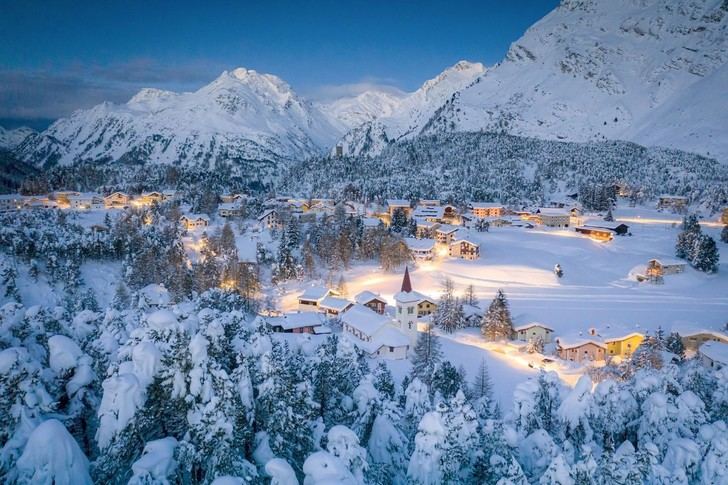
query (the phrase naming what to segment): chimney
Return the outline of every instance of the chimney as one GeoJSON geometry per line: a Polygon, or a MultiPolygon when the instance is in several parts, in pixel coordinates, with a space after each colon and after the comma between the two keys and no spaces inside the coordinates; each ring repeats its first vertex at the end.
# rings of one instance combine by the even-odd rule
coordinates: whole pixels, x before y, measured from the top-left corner
{"type": "Polygon", "coordinates": [[[406,266],[404,275],[401,288],[401,292],[405,292],[408,293],[412,291],[412,287],[408,270],[408,267],[406,266]]]}

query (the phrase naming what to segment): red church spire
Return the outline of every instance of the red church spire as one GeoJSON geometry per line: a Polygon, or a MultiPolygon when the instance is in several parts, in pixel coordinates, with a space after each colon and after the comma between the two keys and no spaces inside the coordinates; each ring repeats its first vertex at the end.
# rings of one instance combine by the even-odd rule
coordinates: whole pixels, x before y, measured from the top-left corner
{"type": "Polygon", "coordinates": [[[406,266],[404,275],[401,288],[401,292],[406,292],[408,293],[412,291],[412,286],[408,270],[408,267],[406,266]]]}

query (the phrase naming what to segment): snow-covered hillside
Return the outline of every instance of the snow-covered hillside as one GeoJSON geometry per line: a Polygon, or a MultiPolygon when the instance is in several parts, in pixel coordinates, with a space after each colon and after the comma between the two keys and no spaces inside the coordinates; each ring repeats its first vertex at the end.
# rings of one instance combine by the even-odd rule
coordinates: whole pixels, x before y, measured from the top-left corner
{"type": "Polygon", "coordinates": [[[622,139],[650,145],[659,145],[691,151],[728,161],[728,139],[725,135],[725,114],[728,110],[726,63],[728,56],[728,4],[720,0],[590,0],[566,1],[532,27],[512,45],[505,59],[459,93],[426,124],[419,124],[414,130],[433,131],[493,130],[543,138],[582,141],[604,139],[622,139]]]}
{"type": "Polygon", "coordinates": [[[355,96],[345,97],[339,98],[327,103],[322,103],[318,106],[322,111],[329,115],[331,119],[339,122],[348,130],[373,120],[378,117],[385,117],[394,113],[399,107],[405,94],[397,92],[393,92],[377,90],[369,90],[355,96]]]}
{"type": "Polygon", "coordinates": [[[21,127],[13,129],[6,129],[0,126],[0,149],[4,149],[9,150],[13,149],[17,146],[27,137],[36,132],[32,129],[27,127],[21,127]]]}
{"type": "Polygon", "coordinates": [[[487,71],[482,64],[464,61],[460,61],[434,78],[427,81],[417,90],[402,99],[396,109],[389,113],[383,113],[374,120],[368,121],[354,128],[345,135],[337,144],[341,146],[345,154],[352,155],[380,153],[383,148],[391,141],[417,136],[428,122],[443,104],[452,97],[454,93],[470,84],[476,78],[487,71]]]}
{"type": "Polygon", "coordinates": [[[687,150],[728,162],[728,139],[725,135],[725,114],[728,110],[728,67],[728,4],[719,0],[564,0],[561,5],[533,26],[511,46],[504,60],[492,68],[480,73],[476,65],[459,78],[436,96],[424,96],[427,87],[452,73],[451,68],[403,102],[400,109],[352,129],[340,142],[347,155],[377,155],[391,142],[427,134],[457,131],[493,131],[549,139],[584,141],[614,139],[687,150]]]}
{"type": "Polygon", "coordinates": [[[341,133],[338,128],[329,122],[327,117],[310,103],[297,96],[290,86],[276,76],[240,68],[224,73],[211,83],[192,93],[179,93],[145,88],[124,105],[104,103],[87,110],[82,110],[56,122],[47,130],[24,141],[15,151],[19,156],[39,166],[58,164],[67,165],[83,160],[173,163],[209,165],[213,163],[248,159],[271,160],[307,157],[325,151],[341,133]]]}

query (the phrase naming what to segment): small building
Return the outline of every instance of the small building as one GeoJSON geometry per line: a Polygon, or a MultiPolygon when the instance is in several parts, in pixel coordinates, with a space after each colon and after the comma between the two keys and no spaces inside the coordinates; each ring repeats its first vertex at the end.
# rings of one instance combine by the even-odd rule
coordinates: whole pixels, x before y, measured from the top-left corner
{"type": "Polygon", "coordinates": [[[355,296],[356,303],[365,306],[379,314],[384,314],[386,307],[386,301],[379,295],[367,290],[365,290],[355,296]]]}
{"type": "Polygon", "coordinates": [[[397,209],[403,210],[405,214],[409,217],[412,211],[409,200],[399,199],[390,199],[386,201],[387,205],[387,211],[390,217],[392,217],[397,209]]]}
{"type": "Polygon", "coordinates": [[[548,343],[552,342],[554,332],[553,328],[538,322],[532,322],[527,324],[513,327],[513,339],[530,342],[540,339],[544,343],[548,343]]]}
{"type": "Polygon", "coordinates": [[[316,313],[308,312],[290,312],[282,315],[264,318],[266,322],[273,332],[292,333],[299,333],[313,334],[330,333],[330,329],[324,326],[324,322],[322,316],[316,313]]]}
{"type": "Polygon", "coordinates": [[[243,211],[242,207],[239,203],[233,202],[223,203],[219,204],[218,209],[218,215],[224,218],[239,217],[243,215],[243,211]]]}
{"type": "Polygon", "coordinates": [[[481,323],[484,314],[484,310],[480,306],[463,303],[463,312],[468,326],[473,327],[479,327],[481,323]]]}
{"type": "Polygon", "coordinates": [[[209,216],[202,214],[189,214],[181,216],[180,221],[183,227],[187,230],[195,230],[199,228],[203,228],[209,226],[209,216]]]}
{"type": "Polygon", "coordinates": [[[474,202],[470,204],[470,209],[473,216],[477,218],[500,217],[504,216],[505,209],[502,204],[480,202],[474,202]]]}
{"type": "Polygon", "coordinates": [[[669,259],[652,259],[647,262],[646,275],[649,278],[660,278],[666,275],[676,274],[684,272],[686,267],[686,262],[681,260],[669,259]]]}
{"type": "Polygon", "coordinates": [[[179,191],[178,191],[174,189],[166,189],[162,191],[162,201],[167,202],[171,202],[179,200],[179,191]]]}
{"type": "Polygon", "coordinates": [[[442,244],[449,246],[450,243],[455,239],[455,235],[459,228],[458,226],[443,224],[435,228],[435,239],[437,243],[442,244]]]}
{"type": "Polygon", "coordinates": [[[724,367],[728,367],[728,343],[710,341],[701,345],[698,351],[698,353],[701,363],[707,368],[718,370],[724,367]]]}
{"type": "Polygon", "coordinates": [[[663,194],[658,197],[658,201],[657,208],[660,209],[668,208],[678,212],[682,212],[687,208],[688,202],[688,198],[684,196],[677,196],[673,195],[663,194]]]}
{"type": "Polygon", "coordinates": [[[728,344],[728,336],[720,332],[706,329],[704,330],[692,330],[685,332],[680,332],[682,342],[685,349],[691,351],[696,351],[706,343],[709,342],[718,342],[728,344]]]}
{"type": "Polygon", "coordinates": [[[412,257],[416,260],[427,261],[433,259],[435,242],[431,239],[427,239],[405,238],[404,241],[408,248],[412,257]]]}
{"type": "Polygon", "coordinates": [[[618,357],[627,358],[631,356],[644,339],[644,335],[638,332],[633,332],[621,335],[608,336],[603,339],[607,347],[607,355],[610,357],[618,357]]]}
{"type": "Polygon", "coordinates": [[[357,304],[342,314],[341,319],[344,335],[363,350],[371,357],[380,357],[390,359],[405,359],[410,346],[410,338],[398,328],[390,318],[375,312],[365,306],[357,304]]]}
{"type": "Polygon", "coordinates": [[[449,256],[469,260],[474,260],[479,258],[480,254],[480,245],[472,240],[472,238],[464,237],[468,235],[462,235],[459,231],[456,238],[449,245],[449,256]]]}
{"type": "Polygon", "coordinates": [[[583,224],[583,227],[588,228],[592,228],[607,229],[612,231],[616,235],[623,236],[629,234],[629,226],[623,223],[616,222],[600,221],[596,221],[583,224]]]}
{"type": "Polygon", "coordinates": [[[439,206],[416,206],[412,214],[412,217],[419,221],[420,220],[432,223],[437,223],[441,222],[444,217],[445,209],[444,207],[437,205],[439,206]]]}
{"type": "Polygon", "coordinates": [[[436,222],[431,222],[423,219],[419,219],[415,218],[416,226],[416,237],[420,239],[427,238],[432,239],[434,235],[434,231],[438,228],[440,224],[436,222]]]}
{"type": "Polygon", "coordinates": [[[129,205],[131,198],[129,195],[123,192],[118,191],[104,197],[104,205],[108,208],[125,208],[129,205]]]}
{"type": "Polygon", "coordinates": [[[583,234],[593,239],[598,241],[607,242],[612,240],[614,236],[614,232],[610,229],[603,228],[582,226],[574,227],[577,233],[583,234]]]}
{"type": "Polygon", "coordinates": [[[239,203],[244,199],[244,195],[243,194],[233,193],[228,193],[220,195],[221,202],[224,203],[239,203]]]}
{"type": "Polygon", "coordinates": [[[0,211],[4,211],[17,210],[22,208],[24,204],[24,197],[19,194],[2,194],[0,197],[0,211]]]}
{"type": "Polygon", "coordinates": [[[319,286],[315,286],[306,288],[302,294],[298,296],[298,300],[299,310],[314,311],[318,311],[319,303],[328,296],[338,296],[338,293],[333,290],[319,286]]]}
{"type": "Polygon", "coordinates": [[[353,305],[352,303],[344,298],[328,295],[320,300],[318,304],[319,311],[329,318],[335,318],[339,316],[353,305]]]}
{"type": "Polygon", "coordinates": [[[580,337],[576,338],[570,338],[560,337],[556,339],[556,352],[560,359],[581,363],[605,361],[607,349],[606,344],[596,339],[584,338],[580,337]]]}
{"type": "Polygon", "coordinates": [[[282,220],[278,212],[274,209],[270,209],[263,212],[258,218],[259,223],[264,227],[268,229],[275,229],[279,230],[283,228],[282,220]]]}
{"type": "Polygon", "coordinates": [[[562,228],[569,227],[571,219],[571,214],[569,210],[561,208],[539,208],[536,213],[538,222],[543,225],[549,227],[555,227],[562,228]]]}
{"type": "Polygon", "coordinates": [[[58,203],[54,200],[52,200],[45,196],[29,196],[24,198],[24,203],[23,207],[26,209],[54,209],[58,208],[58,203]]]}
{"type": "Polygon", "coordinates": [[[145,205],[151,205],[155,203],[161,203],[164,198],[162,192],[154,191],[148,192],[143,192],[139,198],[140,204],[145,205]]]}
{"type": "Polygon", "coordinates": [[[69,208],[78,210],[87,209],[100,209],[104,207],[104,200],[102,196],[96,193],[83,193],[78,195],[72,195],[67,197],[69,208]]]}

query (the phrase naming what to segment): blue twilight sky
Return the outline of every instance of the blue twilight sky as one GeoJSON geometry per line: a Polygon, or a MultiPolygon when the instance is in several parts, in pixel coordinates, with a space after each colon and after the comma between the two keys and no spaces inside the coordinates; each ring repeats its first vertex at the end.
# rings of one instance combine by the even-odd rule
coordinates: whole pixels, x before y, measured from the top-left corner
{"type": "Polygon", "coordinates": [[[0,0],[0,124],[14,124],[16,119],[55,118],[105,100],[124,102],[142,86],[178,90],[193,90],[212,80],[223,70],[241,66],[279,75],[301,94],[317,100],[355,93],[374,85],[410,91],[459,60],[466,59],[491,65],[501,60],[511,42],[519,38],[526,29],[556,6],[557,0],[457,0],[424,2],[406,1],[318,1],[204,2],[113,1],[71,1],[0,0]]]}

